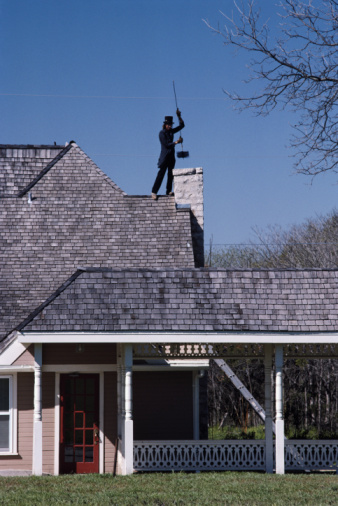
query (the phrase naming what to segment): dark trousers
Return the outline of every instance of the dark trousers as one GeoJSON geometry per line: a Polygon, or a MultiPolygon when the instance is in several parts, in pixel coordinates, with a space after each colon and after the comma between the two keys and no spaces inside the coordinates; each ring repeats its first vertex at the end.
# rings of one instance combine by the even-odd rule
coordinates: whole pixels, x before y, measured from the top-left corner
{"type": "Polygon", "coordinates": [[[173,175],[172,172],[175,165],[175,158],[170,160],[169,160],[160,165],[156,179],[151,192],[157,194],[159,190],[163,180],[166,170],[168,170],[168,176],[167,180],[166,193],[169,194],[172,190],[173,175]]]}

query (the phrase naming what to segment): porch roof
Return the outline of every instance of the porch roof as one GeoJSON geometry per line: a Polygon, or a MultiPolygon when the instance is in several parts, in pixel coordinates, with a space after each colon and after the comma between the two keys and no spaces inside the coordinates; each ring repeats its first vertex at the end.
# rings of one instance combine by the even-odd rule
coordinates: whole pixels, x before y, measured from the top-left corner
{"type": "Polygon", "coordinates": [[[255,333],[259,332],[278,333],[288,332],[299,333],[321,333],[338,331],[338,270],[233,270],[199,269],[104,269],[83,268],[28,317],[17,329],[26,332],[165,332],[242,332],[255,333]]]}

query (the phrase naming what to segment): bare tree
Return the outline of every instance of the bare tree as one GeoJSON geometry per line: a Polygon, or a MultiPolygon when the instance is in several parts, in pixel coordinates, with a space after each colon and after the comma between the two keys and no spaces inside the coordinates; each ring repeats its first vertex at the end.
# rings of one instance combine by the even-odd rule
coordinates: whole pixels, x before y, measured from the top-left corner
{"type": "Polygon", "coordinates": [[[289,107],[297,113],[294,135],[291,140],[291,144],[296,150],[296,167],[298,172],[314,176],[322,172],[329,171],[338,172],[338,6],[338,0],[281,0],[277,7],[281,23],[273,27],[278,36],[272,37],[268,22],[261,22],[260,12],[253,0],[247,3],[235,4],[235,11],[230,17],[221,12],[227,22],[223,30],[213,27],[204,19],[210,29],[224,38],[224,44],[248,52],[253,58],[249,66],[252,72],[247,82],[258,80],[262,82],[261,92],[245,97],[226,91],[227,95],[236,103],[239,109],[252,108],[257,115],[268,115],[279,103],[283,108],[289,107]]]}
{"type": "MultiPolygon", "coordinates": [[[[338,268],[338,211],[334,210],[328,214],[308,219],[304,222],[286,229],[273,225],[264,230],[254,229],[256,236],[255,241],[244,245],[213,246],[211,242],[206,256],[208,264],[213,267],[234,269],[243,268],[338,268]]],[[[285,419],[287,432],[290,436],[299,438],[306,437],[337,437],[338,431],[338,360],[328,360],[300,359],[286,359],[284,370],[285,404],[285,419]]],[[[242,404],[238,393],[220,371],[211,368],[211,374],[209,380],[209,392],[213,399],[209,403],[210,425],[221,424],[223,414],[227,415],[226,424],[239,424],[244,428],[250,423],[255,424],[260,422],[254,419],[248,421],[247,416],[251,416],[246,406],[242,404]]],[[[256,398],[264,404],[264,392],[261,388],[264,384],[262,364],[258,367],[256,361],[242,362],[236,360],[233,367],[236,373],[244,383],[252,382],[250,388],[256,398]]]]}
{"type": "Polygon", "coordinates": [[[304,222],[285,229],[277,225],[268,227],[264,230],[253,228],[256,238],[244,245],[225,245],[215,246],[211,244],[209,249],[206,253],[206,264],[211,267],[235,269],[240,268],[338,268],[338,212],[334,210],[327,214],[308,219],[304,222]]]}

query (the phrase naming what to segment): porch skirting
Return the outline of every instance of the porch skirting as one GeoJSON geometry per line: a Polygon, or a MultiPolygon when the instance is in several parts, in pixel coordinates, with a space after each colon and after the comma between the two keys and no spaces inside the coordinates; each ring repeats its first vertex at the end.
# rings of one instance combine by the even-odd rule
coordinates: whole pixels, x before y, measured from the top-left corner
{"type": "MultiPolygon", "coordinates": [[[[225,471],[229,470],[236,471],[266,471],[265,440],[236,440],[218,441],[207,440],[203,441],[134,441],[134,471],[225,471]]],[[[290,471],[332,470],[338,472],[338,440],[319,441],[311,440],[285,440],[285,470],[290,471]]]]}

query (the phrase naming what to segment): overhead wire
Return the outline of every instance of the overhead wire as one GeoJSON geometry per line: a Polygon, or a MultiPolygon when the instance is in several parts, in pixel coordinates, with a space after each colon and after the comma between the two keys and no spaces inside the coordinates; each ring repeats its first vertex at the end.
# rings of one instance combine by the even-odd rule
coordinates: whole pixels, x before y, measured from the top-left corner
{"type": "MultiPolygon", "coordinates": [[[[7,96],[30,97],[58,98],[85,98],[108,99],[120,99],[143,100],[172,100],[172,97],[166,96],[162,97],[156,96],[130,96],[108,95],[77,95],[47,94],[43,94],[21,93],[0,93],[0,96],[7,96]]],[[[193,100],[200,101],[198,100],[217,101],[224,101],[228,99],[225,97],[180,97],[181,100],[193,100]]]]}
{"type": "MultiPolygon", "coordinates": [[[[27,93],[0,93],[0,96],[9,97],[56,98],[65,98],[88,99],[103,99],[126,100],[172,100],[172,97],[166,96],[131,96],[109,95],[95,95],[49,94],[27,93]]],[[[209,159],[227,159],[231,158],[235,159],[246,158],[269,159],[284,158],[288,157],[287,155],[281,156],[254,156],[249,157],[243,156],[239,157],[227,156],[218,156],[202,155],[198,158],[209,159]]],[[[146,158],[155,157],[154,155],[126,154],[104,153],[93,153],[92,156],[101,156],[124,157],[139,157],[146,158]]],[[[227,97],[180,97],[181,100],[200,101],[226,101],[227,97]]]]}

